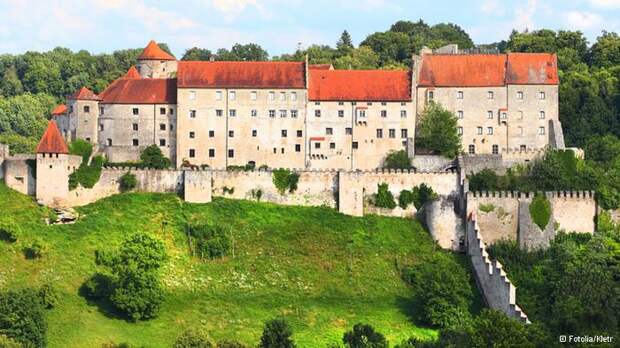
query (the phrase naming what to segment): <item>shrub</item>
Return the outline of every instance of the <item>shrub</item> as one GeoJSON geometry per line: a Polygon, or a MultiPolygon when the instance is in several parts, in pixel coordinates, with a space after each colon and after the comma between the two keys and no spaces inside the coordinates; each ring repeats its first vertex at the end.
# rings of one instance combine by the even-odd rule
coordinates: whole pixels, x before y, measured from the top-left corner
{"type": "Polygon", "coordinates": [[[39,297],[42,305],[45,309],[50,309],[54,307],[58,303],[60,296],[56,288],[54,288],[51,284],[47,283],[41,286],[38,292],[39,297]]]}
{"type": "Polygon", "coordinates": [[[22,348],[21,344],[15,340],[8,337],[0,334],[0,348],[22,348]]]}
{"type": "Polygon", "coordinates": [[[390,191],[387,183],[378,184],[378,191],[375,196],[374,205],[378,207],[383,208],[394,209],[396,206],[393,195],[390,191]]]}
{"type": "Polygon", "coordinates": [[[194,329],[187,329],[177,338],[172,347],[175,348],[212,348],[213,346],[208,337],[202,332],[198,331],[194,329]]]}
{"type": "Polygon", "coordinates": [[[490,203],[488,204],[480,203],[478,207],[479,210],[485,213],[487,213],[491,212],[495,210],[495,206],[494,205],[490,203]]]}
{"type": "Polygon", "coordinates": [[[217,343],[217,348],[248,348],[247,346],[243,344],[236,341],[226,340],[225,340],[217,343]]]}
{"type": "Polygon", "coordinates": [[[20,233],[19,228],[14,221],[10,220],[0,220],[0,239],[7,242],[12,243],[16,242],[20,233]]]}
{"type": "Polygon", "coordinates": [[[129,171],[121,176],[119,181],[120,189],[121,192],[125,192],[133,190],[137,185],[137,180],[135,175],[130,173],[129,171]]]}
{"type": "Polygon", "coordinates": [[[77,155],[82,157],[82,162],[87,164],[89,160],[92,153],[93,146],[88,141],[81,139],[76,139],[69,144],[69,150],[70,154],[77,155]]]}
{"type": "Polygon", "coordinates": [[[529,211],[533,222],[543,230],[544,230],[548,223],[550,219],[551,215],[551,206],[549,202],[544,194],[536,194],[531,203],[530,204],[529,211]]]}
{"type": "Polygon", "coordinates": [[[91,188],[100,180],[101,170],[105,161],[105,159],[101,156],[95,156],[92,160],[90,166],[87,162],[83,162],[77,170],[70,174],[69,179],[69,189],[72,190],[77,188],[78,184],[86,188],[91,188]]]}
{"type": "Polygon", "coordinates": [[[97,301],[108,298],[111,292],[111,288],[112,286],[110,277],[101,273],[97,273],[84,282],[81,286],[79,290],[81,296],[85,297],[87,299],[97,301]]]}
{"type": "Polygon", "coordinates": [[[455,115],[438,104],[434,103],[429,103],[426,107],[421,116],[416,138],[416,148],[422,148],[445,157],[452,158],[458,154],[461,148],[461,137],[458,133],[457,126],[457,119],[455,115]]]}
{"type": "Polygon", "coordinates": [[[264,164],[263,164],[257,169],[264,171],[268,170],[269,169],[268,165],[264,164]]]}
{"type": "Polygon", "coordinates": [[[410,204],[414,202],[414,196],[412,191],[406,190],[402,190],[399,195],[398,201],[399,206],[403,209],[406,209],[410,204]]]}
{"type": "Polygon", "coordinates": [[[294,173],[287,169],[280,168],[273,171],[273,178],[272,180],[275,186],[281,195],[285,195],[285,192],[293,193],[298,187],[299,175],[298,173],[294,173]]]}
{"type": "Polygon", "coordinates": [[[282,319],[276,319],[269,321],[265,324],[258,348],[294,348],[295,344],[291,338],[292,334],[292,331],[286,321],[282,319]]]}
{"type": "Polygon", "coordinates": [[[28,347],[42,347],[46,346],[46,336],[47,324],[39,296],[36,291],[30,289],[18,290],[20,291],[12,290],[0,293],[0,332],[9,338],[18,342],[22,345],[28,347]]]}
{"type": "Polygon", "coordinates": [[[46,248],[46,247],[45,243],[41,240],[37,238],[33,240],[23,248],[23,252],[25,257],[28,259],[32,259],[41,258],[45,252],[46,248]]]}
{"type": "Polygon", "coordinates": [[[211,258],[209,259],[219,258],[229,254],[231,247],[231,239],[229,233],[223,228],[218,226],[200,225],[196,225],[194,226],[190,226],[189,232],[191,237],[195,238],[194,246],[195,252],[200,255],[201,258],[211,258]]]}
{"type": "Polygon", "coordinates": [[[262,198],[263,192],[261,189],[252,189],[250,192],[250,193],[252,197],[253,198],[260,202],[261,198],[262,198]]]}
{"type": "Polygon", "coordinates": [[[438,198],[437,194],[433,190],[431,187],[423,183],[422,184],[413,188],[412,191],[414,199],[413,203],[417,210],[421,209],[423,205],[438,198]]]}
{"type": "Polygon", "coordinates": [[[232,187],[224,186],[222,189],[224,195],[226,194],[230,194],[230,195],[234,194],[234,189],[235,191],[234,187],[232,187]]]}
{"type": "Polygon", "coordinates": [[[388,154],[385,159],[384,163],[384,167],[390,169],[402,169],[404,170],[412,168],[411,161],[407,153],[404,149],[399,151],[393,151],[388,154]]]}
{"type": "Polygon", "coordinates": [[[164,156],[160,148],[156,145],[150,145],[141,152],[140,159],[145,167],[156,169],[163,169],[167,168],[171,166],[171,161],[164,156]]]}
{"type": "Polygon", "coordinates": [[[359,324],[355,324],[352,331],[345,332],[343,337],[343,341],[346,347],[351,348],[388,348],[388,343],[384,336],[380,333],[376,332],[372,326],[365,324],[357,323],[359,324]]]}

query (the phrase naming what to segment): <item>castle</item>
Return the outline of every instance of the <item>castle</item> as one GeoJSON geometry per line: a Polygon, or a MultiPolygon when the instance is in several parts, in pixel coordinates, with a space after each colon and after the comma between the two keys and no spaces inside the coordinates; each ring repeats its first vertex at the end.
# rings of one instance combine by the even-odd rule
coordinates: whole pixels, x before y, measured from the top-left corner
{"type": "Polygon", "coordinates": [[[151,40],[139,57],[137,64],[98,95],[84,87],[67,98],[67,104],[56,107],[51,113],[66,141],[84,139],[94,144],[112,162],[135,161],[145,147],[155,144],[179,168],[185,165],[207,165],[214,168],[251,164],[258,166],[318,169],[374,169],[382,167],[387,153],[404,149],[412,158],[417,123],[427,104],[432,101],[439,103],[458,116],[458,132],[462,135],[463,151],[468,154],[497,154],[564,147],[561,125],[558,118],[558,84],[557,59],[554,54],[459,54],[457,48],[446,54],[424,50],[412,59],[410,70],[335,70],[329,65],[312,65],[307,62],[268,62],[178,61],[151,40]]]}

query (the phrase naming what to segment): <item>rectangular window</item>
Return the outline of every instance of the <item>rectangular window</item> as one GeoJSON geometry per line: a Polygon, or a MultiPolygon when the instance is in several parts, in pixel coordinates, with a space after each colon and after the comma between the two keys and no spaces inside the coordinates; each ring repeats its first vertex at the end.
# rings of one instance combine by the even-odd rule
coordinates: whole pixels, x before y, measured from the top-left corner
{"type": "Polygon", "coordinates": [[[524,98],[524,93],[522,91],[518,91],[517,94],[517,99],[519,100],[523,100],[524,98]]]}
{"type": "Polygon", "coordinates": [[[487,94],[487,98],[490,100],[494,99],[494,92],[492,91],[488,91],[487,94]]]}
{"type": "Polygon", "coordinates": [[[228,158],[234,158],[234,149],[229,149],[228,152],[228,158]]]}
{"type": "Polygon", "coordinates": [[[160,115],[165,115],[166,113],[166,108],[162,107],[161,109],[160,107],[160,115]]]}
{"type": "Polygon", "coordinates": [[[229,112],[229,117],[236,117],[236,110],[234,109],[230,109],[229,112]]]}
{"type": "Polygon", "coordinates": [[[483,127],[477,127],[477,133],[478,135],[482,135],[483,133],[483,127]]]}
{"type": "Polygon", "coordinates": [[[389,129],[389,138],[395,138],[395,129],[389,129]]]}
{"type": "Polygon", "coordinates": [[[194,131],[190,131],[189,133],[189,137],[190,139],[194,139],[195,137],[195,133],[194,131]]]}
{"type": "Polygon", "coordinates": [[[315,117],[321,117],[321,110],[315,110],[315,117]]]}
{"type": "Polygon", "coordinates": [[[295,144],[295,152],[301,152],[301,145],[299,144],[295,144]]]}
{"type": "Polygon", "coordinates": [[[475,154],[475,145],[471,144],[468,147],[468,153],[471,154],[475,154]]]}
{"type": "Polygon", "coordinates": [[[314,145],[315,149],[320,149],[321,145],[319,142],[315,142],[315,147],[314,145]]]}
{"type": "Polygon", "coordinates": [[[138,131],[139,128],[137,127],[139,127],[137,123],[133,123],[132,126],[133,131],[138,131]]]}
{"type": "Polygon", "coordinates": [[[281,130],[281,137],[285,138],[286,136],[287,138],[287,130],[281,130]]]}
{"type": "Polygon", "coordinates": [[[132,145],[135,146],[139,146],[139,140],[137,139],[132,139],[132,145]]]}
{"type": "Polygon", "coordinates": [[[209,134],[208,132],[210,138],[213,138],[214,136],[214,130],[209,130],[209,134]]]}
{"type": "Polygon", "coordinates": [[[107,140],[107,144],[108,146],[112,146],[112,139],[108,138],[107,140]]]}
{"type": "Polygon", "coordinates": [[[326,135],[332,135],[333,133],[333,128],[328,128],[330,127],[326,128],[326,135]]]}
{"type": "Polygon", "coordinates": [[[493,111],[489,111],[491,110],[487,111],[487,119],[492,119],[494,118],[494,114],[493,111]]]}
{"type": "Polygon", "coordinates": [[[174,109],[172,108],[169,109],[169,114],[172,115],[174,115],[174,109]]]}
{"type": "Polygon", "coordinates": [[[90,111],[90,106],[85,106],[83,107],[84,113],[89,113],[90,111]]]}
{"type": "Polygon", "coordinates": [[[366,116],[366,110],[364,109],[358,109],[357,112],[358,118],[365,118],[366,116]]]}
{"type": "Polygon", "coordinates": [[[228,132],[228,136],[231,138],[235,137],[234,136],[234,130],[229,130],[228,132]]]}
{"type": "Polygon", "coordinates": [[[196,118],[196,110],[190,110],[190,118],[196,118]]]}
{"type": "Polygon", "coordinates": [[[236,92],[234,91],[229,91],[229,100],[236,100],[236,92]]]}
{"type": "Polygon", "coordinates": [[[281,111],[280,109],[280,116],[281,118],[285,118],[287,115],[287,110],[282,109],[281,111]]]}
{"type": "Polygon", "coordinates": [[[276,154],[277,152],[277,148],[274,147],[273,149],[273,153],[276,154]]]}
{"type": "Polygon", "coordinates": [[[275,92],[271,91],[269,93],[269,99],[270,101],[274,101],[275,99],[275,92]]]}
{"type": "Polygon", "coordinates": [[[257,130],[253,129],[255,130],[252,130],[252,137],[257,137],[257,130]]]}
{"type": "Polygon", "coordinates": [[[457,94],[457,99],[464,99],[464,95],[463,91],[458,91],[457,94]]]}
{"type": "Polygon", "coordinates": [[[344,110],[338,110],[338,117],[342,118],[343,116],[344,118],[344,110]]]}
{"type": "Polygon", "coordinates": [[[303,135],[303,131],[301,130],[297,130],[296,135],[297,133],[297,137],[302,137],[303,135]]]}
{"type": "Polygon", "coordinates": [[[434,100],[434,91],[428,91],[428,100],[432,100],[430,101],[434,100]]]}
{"type": "Polygon", "coordinates": [[[459,119],[463,119],[464,117],[464,112],[462,110],[458,110],[460,111],[457,111],[457,116],[459,119]]]}
{"type": "Polygon", "coordinates": [[[160,124],[160,131],[165,131],[166,129],[166,124],[162,124],[164,123],[160,124]]]}
{"type": "Polygon", "coordinates": [[[139,108],[133,108],[132,111],[133,115],[139,115],[139,108]]]}
{"type": "Polygon", "coordinates": [[[545,119],[546,115],[545,116],[545,111],[540,111],[539,114],[539,119],[545,119]]]}
{"type": "Polygon", "coordinates": [[[344,106],[344,102],[338,102],[338,105],[342,106],[343,104],[344,106]]]}
{"type": "Polygon", "coordinates": [[[210,158],[214,158],[215,156],[215,149],[212,148],[208,150],[208,153],[210,158]]]}
{"type": "Polygon", "coordinates": [[[379,138],[383,138],[383,129],[376,129],[376,137],[379,138]]]}
{"type": "Polygon", "coordinates": [[[406,129],[401,129],[401,138],[406,139],[408,135],[408,130],[406,129]]]}
{"type": "Polygon", "coordinates": [[[276,114],[276,111],[274,110],[269,110],[269,117],[271,118],[275,118],[276,114]]]}
{"type": "Polygon", "coordinates": [[[251,112],[251,117],[257,117],[258,112],[257,111],[256,109],[252,109],[251,112]]]}
{"type": "Polygon", "coordinates": [[[386,118],[387,116],[387,110],[381,110],[380,114],[382,118],[386,118]]]}
{"type": "Polygon", "coordinates": [[[257,100],[257,92],[255,91],[251,91],[250,94],[250,99],[253,101],[257,100]]]}
{"type": "Polygon", "coordinates": [[[291,92],[291,99],[292,101],[296,101],[297,99],[297,93],[295,92],[291,92]]]}
{"type": "Polygon", "coordinates": [[[385,102],[381,102],[382,107],[383,106],[386,106],[388,104],[385,102]]]}
{"type": "Polygon", "coordinates": [[[280,99],[281,101],[285,101],[286,99],[286,92],[280,92],[280,99]]]}
{"type": "Polygon", "coordinates": [[[331,142],[330,145],[330,149],[335,149],[335,145],[337,145],[333,142],[331,142]]]}
{"type": "MultiPolygon", "coordinates": [[[[101,124],[99,126],[99,131],[103,131],[104,130],[104,126],[105,125],[101,124]]],[[[64,130],[65,132],[67,131],[65,130],[64,130]]]]}
{"type": "Polygon", "coordinates": [[[352,142],[352,148],[354,149],[358,149],[358,142],[352,142]]]}
{"type": "Polygon", "coordinates": [[[217,109],[216,108],[215,113],[217,117],[222,117],[223,115],[223,110],[219,109],[217,109]]]}
{"type": "Polygon", "coordinates": [[[166,146],[166,140],[164,139],[159,139],[159,146],[166,146]]]}
{"type": "Polygon", "coordinates": [[[401,118],[406,118],[407,116],[407,111],[405,110],[401,110],[400,113],[401,118]]]}
{"type": "Polygon", "coordinates": [[[346,128],[345,129],[345,134],[348,135],[352,135],[352,128],[348,127],[346,128]]]}
{"type": "Polygon", "coordinates": [[[527,147],[526,145],[520,145],[520,151],[526,151],[527,147]]]}
{"type": "Polygon", "coordinates": [[[215,95],[215,99],[218,101],[221,101],[222,99],[222,91],[216,91],[215,95]]]}
{"type": "Polygon", "coordinates": [[[487,127],[487,134],[489,135],[493,135],[493,127],[487,127]]]}
{"type": "Polygon", "coordinates": [[[104,115],[104,108],[102,107],[99,108],[100,112],[100,115],[104,115]]]}
{"type": "Polygon", "coordinates": [[[457,129],[458,135],[462,135],[463,133],[463,127],[458,127],[457,129]]]}
{"type": "Polygon", "coordinates": [[[545,127],[539,127],[538,134],[540,135],[544,135],[545,133],[545,127]]]}
{"type": "Polygon", "coordinates": [[[372,102],[367,102],[367,106],[372,106],[372,102]]]}
{"type": "Polygon", "coordinates": [[[171,124],[169,126],[170,131],[173,131],[174,130],[174,126],[175,125],[171,124]]]}
{"type": "Polygon", "coordinates": [[[540,91],[539,94],[539,99],[542,100],[546,99],[546,93],[544,91],[540,91]]]}
{"type": "Polygon", "coordinates": [[[191,100],[195,100],[196,98],[196,92],[194,91],[190,91],[189,94],[189,99],[191,100]]]}
{"type": "Polygon", "coordinates": [[[291,117],[293,118],[297,118],[298,116],[298,110],[292,109],[294,110],[289,111],[291,112],[291,117]]]}
{"type": "Polygon", "coordinates": [[[505,120],[506,118],[507,120],[507,112],[503,111],[500,113],[500,118],[505,120]]]}
{"type": "Polygon", "coordinates": [[[499,154],[499,146],[497,145],[492,145],[492,154],[499,154]]]}

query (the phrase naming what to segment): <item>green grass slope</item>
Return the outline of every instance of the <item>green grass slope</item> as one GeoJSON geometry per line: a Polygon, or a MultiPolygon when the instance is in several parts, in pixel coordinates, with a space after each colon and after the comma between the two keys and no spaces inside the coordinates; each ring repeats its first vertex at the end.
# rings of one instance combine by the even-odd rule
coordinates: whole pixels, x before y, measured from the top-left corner
{"type": "Polygon", "coordinates": [[[28,197],[10,190],[0,181],[0,214],[13,218],[23,229],[21,240],[14,244],[0,242],[0,288],[36,286],[49,281],[61,291],[60,304],[48,312],[49,347],[98,347],[107,342],[125,342],[152,347],[168,347],[187,326],[205,328],[214,340],[228,338],[254,345],[258,342],[264,321],[277,317],[287,318],[294,330],[294,338],[300,347],[322,347],[341,340],[342,334],[357,322],[371,323],[394,344],[412,335],[424,338],[436,337],[436,331],[415,326],[411,318],[411,289],[400,278],[399,265],[415,263],[437,250],[428,234],[415,221],[371,216],[363,218],[346,217],[328,208],[286,207],[270,204],[220,199],[205,205],[184,203],[174,195],[156,194],[121,194],[78,209],[83,217],[74,225],[46,226],[43,218],[51,213],[47,208],[39,207],[28,197]],[[163,274],[167,297],[159,317],[150,321],[130,323],[88,303],[78,293],[79,286],[95,272],[94,250],[116,248],[125,235],[138,230],[150,231],[164,240],[170,257],[163,274]],[[234,237],[234,255],[215,261],[202,261],[189,255],[184,229],[185,221],[219,224],[230,228],[234,237]],[[40,260],[25,260],[20,248],[36,235],[48,244],[47,254],[40,260]]]}

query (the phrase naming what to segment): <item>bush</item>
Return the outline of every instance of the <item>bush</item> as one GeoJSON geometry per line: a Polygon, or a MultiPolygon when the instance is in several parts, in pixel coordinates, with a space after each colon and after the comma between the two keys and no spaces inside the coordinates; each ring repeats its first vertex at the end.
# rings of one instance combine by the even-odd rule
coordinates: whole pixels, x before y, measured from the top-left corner
{"type": "Polygon", "coordinates": [[[70,154],[75,155],[81,156],[83,164],[88,162],[92,153],[93,146],[88,141],[81,139],[76,139],[69,144],[69,150],[70,154]]]}
{"type": "Polygon", "coordinates": [[[133,190],[137,185],[137,180],[135,175],[130,173],[129,171],[121,176],[119,182],[120,186],[120,190],[121,192],[125,192],[133,190]]]}
{"type": "Polygon", "coordinates": [[[406,209],[410,204],[414,202],[414,195],[412,191],[406,190],[402,190],[399,195],[398,202],[399,200],[399,205],[402,209],[406,209]]]}
{"type": "Polygon", "coordinates": [[[250,192],[251,196],[259,202],[260,202],[261,197],[262,199],[263,191],[259,188],[257,189],[252,189],[250,192]]]}
{"type": "Polygon", "coordinates": [[[191,237],[195,238],[194,245],[194,249],[196,253],[200,255],[201,259],[207,257],[211,259],[218,258],[228,255],[230,253],[231,245],[231,241],[230,234],[223,228],[218,226],[200,225],[193,226],[190,226],[189,232],[191,237]]]}
{"type": "Polygon", "coordinates": [[[421,148],[448,158],[453,158],[457,156],[461,148],[461,137],[458,133],[457,126],[457,119],[455,115],[438,104],[434,103],[429,103],[426,107],[421,116],[416,138],[416,148],[421,148]]]}
{"type": "Polygon", "coordinates": [[[73,190],[77,188],[78,184],[85,188],[91,188],[100,180],[101,170],[105,161],[105,159],[101,156],[95,156],[92,160],[90,166],[87,162],[83,162],[77,170],[70,174],[69,179],[69,189],[73,190]]]}
{"type": "Polygon", "coordinates": [[[298,173],[294,173],[287,169],[280,168],[275,170],[272,172],[273,178],[272,180],[275,186],[281,195],[285,195],[285,192],[293,193],[298,187],[299,175],[298,173]]]}
{"type": "Polygon", "coordinates": [[[422,184],[413,188],[412,192],[414,199],[413,203],[417,210],[421,209],[425,203],[438,199],[438,195],[434,192],[432,188],[423,183],[422,184]]]}
{"type": "Polygon", "coordinates": [[[378,191],[375,196],[374,205],[378,207],[383,208],[394,209],[396,206],[393,195],[389,190],[389,187],[387,183],[378,184],[378,191]]]}
{"type": "Polygon", "coordinates": [[[30,289],[18,290],[20,291],[12,290],[0,293],[0,332],[9,338],[14,340],[27,347],[42,347],[46,346],[46,336],[47,324],[39,296],[36,291],[30,289]]]}
{"type": "Polygon", "coordinates": [[[16,242],[20,233],[19,228],[14,221],[10,220],[0,220],[0,239],[7,242],[12,243],[16,242]]]}
{"type": "Polygon", "coordinates": [[[150,145],[141,152],[140,159],[145,167],[156,169],[163,169],[171,167],[171,161],[164,156],[160,148],[156,145],[150,145]]]}
{"type": "Polygon", "coordinates": [[[248,348],[247,346],[243,344],[236,341],[226,340],[225,340],[217,343],[217,348],[248,348]]]}
{"type": "Polygon", "coordinates": [[[45,309],[50,309],[54,307],[58,303],[60,296],[56,288],[54,288],[51,284],[47,283],[42,285],[38,292],[39,297],[42,305],[45,309]]]}
{"type": "Polygon", "coordinates": [[[376,332],[372,326],[365,324],[357,323],[359,324],[355,324],[352,331],[345,332],[343,337],[343,341],[346,347],[351,348],[388,348],[388,343],[384,336],[380,333],[376,332]]]}
{"type": "Polygon", "coordinates": [[[282,319],[276,319],[269,321],[265,324],[258,348],[294,348],[295,345],[291,338],[292,334],[292,331],[286,321],[282,319]]]}
{"type": "Polygon", "coordinates": [[[384,162],[384,167],[390,169],[400,169],[407,170],[412,168],[411,161],[407,153],[404,149],[399,151],[393,151],[388,154],[384,162]]]}
{"type": "Polygon", "coordinates": [[[551,206],[549,202],[544,194],[536,194],[531,203],[529,209],[530,215],[534,223],[539,226],[541,230],[544,230],[548,223],[550,219],[551,215],[551,206]]]}
{"type": "Polygon", "coordinates": [[[175,348],[212,348],[213,346],[208,337],[203,333],[199,331],[192,329],[187,329],[178,337],[172,347],[175,348]]]}
{"type": "Polygon", "coordinates": [[[79,289],[80,295],[90,300],[97,301],[109,298],[111,291],[112,284],[111,283],[111,279],[109,276],[97,273],[84,282],[79,289]]]}
{"type": "Polygon", "coordinates": [[[0,348],[22,348],[22,345],[18,342],[4,335],[1,335],[0,333],[0,348]]]}
{"type": "Polygon", "coordinates": [[[41,240],[37,238],[38,239],[35,239],[25,246],[24,246],[23,250],[24,256],[28,259],[32,259],[41,258],[45,252],[46,248],[46,244],[41,240]]]}

